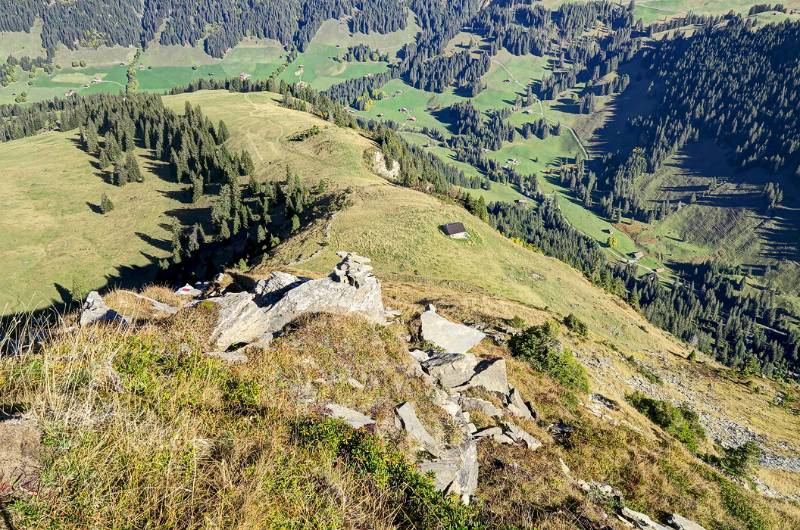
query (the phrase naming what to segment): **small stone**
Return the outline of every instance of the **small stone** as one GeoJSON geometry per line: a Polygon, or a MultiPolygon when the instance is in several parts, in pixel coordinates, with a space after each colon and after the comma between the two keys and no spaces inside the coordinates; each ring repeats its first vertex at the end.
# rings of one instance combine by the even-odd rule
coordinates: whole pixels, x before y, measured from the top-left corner
{"type": "Polygon", "coordinates": [[[417,349],[416,349],[409,352],[412,357],[417,361],[421,363],[427,361],[430,357],[428,353],[424,351],[417,349]]]}
{"type": "Polygon", "coordinates": [[[655,522],[649,517],[643,513],[637,512],[626,507],[623,507],[621,511],[621,516],[633,523],[635,527],[641,530],[674,530],[655,522]]]}
{"type": "Polygon", "coordinates": [[[478,439],[486,437],[492,437],[502,435],[502,429],[496,425],[492,427],[485,428],[478,431],[473,434],[473,438],[478,439]]]}
{"type": "Polygon", "coordinates": [[[507,408],[511,414],[515,415],[515,416],[528,419],[533,420],[535,417],[529,404],[525,402],[520,393],[516,388],[511,388],[511,389],[508,395],[508,403],[507,408]]]}
{"type": "Polygon", "coordinates": [[[468,397],[462,397],[458,400],[464,410],[476,410],[490,417],[498,418],[503,417],[504,414],[502,410],[490,402],[484,399],[468,397]]]}
{"type": "Polygon", "coordinates": [[[504,422],[503,425],[504,429],[504,433],[516,442],[521,443],[531,450],[535,450],[541,447],[542,443],[528,433],[522,428],[511,422],[504,422]]]}
{"type": "Polygon", "coordinates": [[[351,377],[349,377],[346,381],[348,385],[354,389],[359,390],[363,390],[365,387],[365,385],[361,383],[357,380],[351,377]]]}
{"type": "Polygon", "coordinates": [[[673,527],[678,530],[704,530],[706,529],[697,523],[686,518],[676,513],[670,516],[669,523],[673,527]]]}
{"type": "Polygon", "coordinates": [[[343,420],[346,423],[355,429],[359,429],[366,426],[375,424],[375,420],[359,412],[335,403],[330,403],[325,406],[326,412],[332,417],[343,420]]]}

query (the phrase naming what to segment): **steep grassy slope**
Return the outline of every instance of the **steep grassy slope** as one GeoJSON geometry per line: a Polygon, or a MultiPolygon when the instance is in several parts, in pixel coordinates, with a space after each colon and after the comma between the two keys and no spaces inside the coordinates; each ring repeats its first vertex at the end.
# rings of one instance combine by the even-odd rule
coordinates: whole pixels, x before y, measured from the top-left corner
{"type": "MultiPolygon", "coordinates": [[[[354,131],[339,129],[306,114],[284,109],[277,104],[278,96],[264,93],[243,95],[220,92],[205,92],[167,97],[168,106],[182,108],[186,100],[199,105],[214,119],[223,119],[231,125],[233,145],[247,146],[253,153],[259,175],[268,178],[282,178],[286,162],[303,177],[315,181],[326,178],[332,185],[351,188],[350,205],[331,220],[322,221],[305,233],[281,245],[261,270],[288,265],[313,274],[326,274],[336,261],[336,251],[347,250],[370,256],[380,277],[404,285],[418,286],[420,292],[441,288],[450,293],[450,300],[468,293],[475,306],[481,307],[481,296],[497,297],[514,302],[540,315],[564,316],[572,312],[589,324],[596,338],[591,348],[581,349],[586,363],[593,367],[591,374],[601,391],[623,399],[625,393],[641,386],[643,379],[625,359],[628,354],[667,374],[663,379],[669,383],[647,389],[665,398],[691,402],[693,407],[707,416],[715,436],[728,441],[733,423],[748,426],[767,437],[769,446],[782,455],[797,451],[795,437],[800,427],[800,419],[771,404],[779,390],[763,380],[756,383],[770,389],[758,395],[732,375],[708,361],[700,367],[686,360],[690,350],[650,324],[624,302],[592,286],[580,273],[558,261],[519,247],[459,207],[419,192],[394,185],[372,173],[364,161],[364,152],[374,146],[354,131]],[[462,220],[472,235],[467,241],[447,239],[438,228],[442,223],[462,220]],[[303,142],[290,142],[287,136],[317,124],[324,132],[303,142]],[[795,449],[780,449],[784,442],[795,449]]],[[[513,318],[511,309],[501,316],[513,318]]]]}
{"type": "Polygon", "coordinates": [[[197,217],[203,205],[188,205],[181,186],[166,180],[161,162],[152,160],[145,151],[140,151],[138,161],[145,178],[145,183],[118,187],[106,182],[107,176],[94,167],[92,158],[78,147],[77,131],[67,133],[51,132],[0,145],[0,167],[4,168],[0,188],[4,201],[0,214],[0,265],[4,278],[0,293],[0,313],[37,309],[60,301],[76,284],[84,290],[103,286],[112,278],[146,283],[148,276],[143,268],[150,265],[153,258],[162,258],[169,250],[171,217],[179,216],[186,221],[197,217]],[[100,199],[105,192],[116,207],[107,216],[99,213],[100,199]]]}

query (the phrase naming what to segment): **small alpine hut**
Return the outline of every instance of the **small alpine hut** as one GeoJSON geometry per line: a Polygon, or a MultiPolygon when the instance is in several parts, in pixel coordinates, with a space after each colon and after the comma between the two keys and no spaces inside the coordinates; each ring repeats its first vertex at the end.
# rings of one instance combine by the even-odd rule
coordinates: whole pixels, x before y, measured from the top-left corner
{"type": "Polygon", "coordinates": [[[468,233],[462,222],[455,222],[451,223],[448,223],[441,226],[441,230],[449,237],[455,239],[465,239],[469,237],[468,233]]]}

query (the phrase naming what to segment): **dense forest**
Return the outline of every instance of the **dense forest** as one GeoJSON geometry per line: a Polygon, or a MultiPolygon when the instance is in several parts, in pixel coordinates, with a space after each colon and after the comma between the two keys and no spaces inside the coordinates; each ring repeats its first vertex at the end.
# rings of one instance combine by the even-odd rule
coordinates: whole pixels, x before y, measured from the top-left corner
{"type": "Polygon", "coordinates": [[[64,2],[51,2],[47,0],[20,0],[0,3],[0,31],[29,31],[37,17],[43,20],[42,39],[44,48],[51,54],[59,43],[73,49],[78,46],[114,45],[147,47],[156,37],[161,44],[193,45],[202,42],[206,52],[215,57],[221,57],[246,36],[275,39],[285,45],[302,51],[325,20],[350,15],[351,31],[386,33],[406,28],[407,11],[403,3],[396,0],[262,0],[255,2],[248,0],[143,0],[83,0],[64,2]]]}
{"type": "MultiPolygon", "coordinates": [[[[751,21],[731,16],[724,25],[708,24],[688,37],[679,33],[674,39],[662,40],[645,57],[651,81],[651,94],[660,102],[654,112],[636,116],[629,121],[642,143],[630,152],[615,153],[604,160],[604,173],[600,179],[602,191],[601,207],[609,218],[619,212],[645,220],[662,217],[670,211],[663,206],[653,208],[643,202],[637,193],[637,179],[646,172],[654,172],[669,157],[677,152],[687,143],[703,138],[710,139],[727,148],[733,164],[744,169],[756,166],[772,174],[789,174],[800,178],[800,95],[796,82],[800,75],[800,23],[791,22],[754,29],[751,21]]],[[[770,193],[769,203],[773,208],[780,193],[770,193]]]]}

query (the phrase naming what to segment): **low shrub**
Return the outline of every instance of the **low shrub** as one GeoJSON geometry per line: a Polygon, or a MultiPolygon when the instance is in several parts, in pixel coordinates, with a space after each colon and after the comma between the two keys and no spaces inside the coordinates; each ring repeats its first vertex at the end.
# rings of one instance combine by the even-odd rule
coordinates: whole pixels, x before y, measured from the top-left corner
{"type": "Polygon", "coordinates": [[[586,324],[573,314],[571,313],[565,317],[563,322],[566,327],[571,331],[582,337],[588,337],[588,328],[586,324]]]}
{"type": "Polygon", "coordinates": [[[294,429],[295,436],[301,444],[314,449],[328,452],[344,461],[346,465],[360,474],[369,476],[378,488],[390,495],[398,495],[395,521],[398,526],[419,529],[439,529],[478,530],[487,527],[480,519],[476,508],[462,504],[455,496],[445,496],[436,490],[431,478],[418,472],[413,464],[407,461],[399,451],[388,447],[374,435],[354,430],[339,420],[307,418],[298,422],[294,429]]]}
{"type": "Polygon", "coordinates": [[[548,322],[542,325],[530,327],[510,339],[509,344],[512,354],[525,360],[536,370],[543,372],[549,375],[567,389],[587,393],[589,389],[587,371],[575,358],[571,351],[562,347],[556,339],[558,331],[557,323],[548,322]]]}
{"type": "Polygon", "coordinates": [[[699,421],[697,413],[684,406],[677,407],[665,401],[650,398],[638,391],[626,396],[626,400],[635,408],[644,414],[654,423],[658,425],[671,434],[693,451],[697,451],[699,442],[705,438],[705,432],[699,421]]]}

